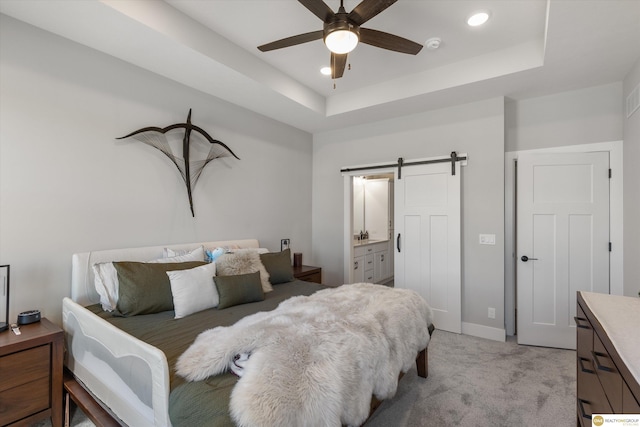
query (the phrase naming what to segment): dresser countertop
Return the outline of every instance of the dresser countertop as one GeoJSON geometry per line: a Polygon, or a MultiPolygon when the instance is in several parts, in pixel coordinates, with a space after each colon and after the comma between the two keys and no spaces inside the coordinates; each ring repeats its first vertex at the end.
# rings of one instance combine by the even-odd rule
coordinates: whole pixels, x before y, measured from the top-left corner
{"type": "Polygon", "coordinates": [[[640,298],[595,293],[582,291],[581,295],[591,311],[597,318],[623,361],[636,380],[640,384],[640,337],[640,298]]]}

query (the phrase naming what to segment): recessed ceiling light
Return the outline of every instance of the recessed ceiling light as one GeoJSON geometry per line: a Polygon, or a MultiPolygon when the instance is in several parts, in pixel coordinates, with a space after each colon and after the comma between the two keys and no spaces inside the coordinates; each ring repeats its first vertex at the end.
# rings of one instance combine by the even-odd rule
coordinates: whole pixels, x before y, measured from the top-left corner
{"type": "Polygon", "coordinates": [[[331,67],[325,66],[320,69],[321,74],[327,76],[331,75],[331,67]]]}
{"type": "Polygon", "coordinates": [[[489,14],[486,12],[477,12],[469,17],[467,21],[468,25],[471,26],[479,26],[485,23],[486,23],[489,18],[489,14]]]}

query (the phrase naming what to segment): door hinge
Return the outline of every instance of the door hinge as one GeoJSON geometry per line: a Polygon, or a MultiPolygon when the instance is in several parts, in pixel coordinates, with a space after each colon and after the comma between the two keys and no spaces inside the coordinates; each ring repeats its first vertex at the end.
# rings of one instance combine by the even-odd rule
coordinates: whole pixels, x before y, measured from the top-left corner
{"type": "Polygon", "coordinates": [[[609,242],[609,252],[613,251],[612,250],[612,244],[613,243],[609,242]]]}
{"type": "Polygon", "coordinates": [[[613,169],[609,168],[608,173],[608,177],[611,178],[612,176],[612,170],[613,169]]]}

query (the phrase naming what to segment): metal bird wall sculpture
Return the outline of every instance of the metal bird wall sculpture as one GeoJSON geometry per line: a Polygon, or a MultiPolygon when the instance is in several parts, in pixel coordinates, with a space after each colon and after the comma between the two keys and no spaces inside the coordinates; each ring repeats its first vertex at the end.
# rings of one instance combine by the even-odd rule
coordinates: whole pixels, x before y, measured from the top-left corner
{"type": "Polygon", "coordinates": [[[192,216],[195,217],[192,194],[192,188],[194,188],[205,166],[211,161],[218,158],[232,156],[239,160],[240,159],[227,145],[220,141],[212,138],[205,130],[191,123],[191,110],[190,108],[186,123],[178,123],[163,128],[151,126],[140,129],[117,139],[133,138],[159,150],[168,157],[177,168],[185,182],[192,216]],[[194,160],[190,160],[190,145],[192,132],[195,132],[205,139],[197,138],[201,141],[207,140],[210,143],[208,153],[204,159],[194,160]],[[182,139],[182,158],[173,154],[169,141],[165,135],[174,129],[184,129],[184,135],[182,139]]]}

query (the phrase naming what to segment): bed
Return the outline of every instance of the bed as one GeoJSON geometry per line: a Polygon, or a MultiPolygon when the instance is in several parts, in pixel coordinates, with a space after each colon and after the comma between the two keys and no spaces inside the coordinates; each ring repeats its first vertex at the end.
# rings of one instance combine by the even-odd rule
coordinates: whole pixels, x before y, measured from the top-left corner
{"type": "MultiPolygon", "coordinates": [[[[103,304],[104,296],[96,291],[94,265],[113,262],[120,266],[127,264],[117,262],[144,263],[171,255],[195,252],[197,248],[229,248],[233,251],[253,250],[262,254],[257,240],[249,239],[102,251],[74,254],[72,258],[72,297],[63,299],[63,326],[66,342],[65,365],[79,383],[121,424],[133,426],[166,426],[175,425],[196,425],[207,419],[207,425],[234,425],[229,415],[229,398],[238,381],[238,377],[226,371],[195,382],[176,374],[175,366],[181,355],[193,346],[197,337],[216,326],[231,327],[241,319],[249,319],[278,308],[281,302],[318,294],[325,286],[293,279],[273,285],[271,291],[263,293],[263,300],[234,304],[222,309],[218,308],[237,297],[221,293],[218,307],[201,310],[175,319],[181,309],[176,303],[175,309],[123,316],[104,311],[103,304]]],[[[427,338],[421,337],[416,361],[419,376],[427,377],[427,338]]],[[[235,276],[230,275],[228,279],[233,287],[235,276]]],[[[429,337],[434,327],[429,323],[428,327],[429,337]]],[[[126,294],[122,293],[119,297],[124,301],[126,294]]],[[[408,369],[405,365],[397,373],[408,369]]],[[[375,398],[371,404],[372,409],[376,404],[375,398]]]]}

